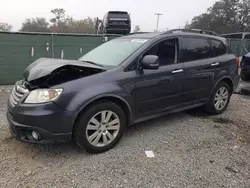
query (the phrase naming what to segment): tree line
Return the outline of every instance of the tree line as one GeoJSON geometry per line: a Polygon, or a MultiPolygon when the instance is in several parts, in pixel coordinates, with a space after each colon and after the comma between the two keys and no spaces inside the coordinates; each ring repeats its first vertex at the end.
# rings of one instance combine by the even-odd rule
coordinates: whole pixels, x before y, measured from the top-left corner
{"type": "MultiPolygon", "coordinates": [[[[69,16],[67,16],[65,10],[61,8],[58,8],[51,10],[52,15],[53,15],[50,20],[46,20],[48,19],[42,17],[28,18],[23,22],[20,30],[18,31],[27,32],[45,32],[66,33],[94,33],[95,31],[95,19],[90,17],[84,18],[86,19],[76,20],[69,16]]],[[[11,31],[12,27],[10,24],[0,22],[0,31],[11,31]]]]}
{"type": "MultiPolygon", "coordinates": [[[[86,33],[91,34],[96,33],[97,27],[96,20],[98,19],[89,17],[85,18],[86,19],[77,20],[67,15],[65,10],[61,8],[57,8],[52,10],[51,11],[52,15],[51,19],[47,20],[46,18],[41,17],[29,18],[24,21],[20,30],[18,31],[27,32],[43,32],[64,33],[86,33]]],[[[13,27],[9,24],[0,22],[0,31],[11,31],[13,27]]],[[[140,26],[136,25],[134,29],[134,32],[139,32],[140,30],[140,26]]]]}
{"type": "Polygon", "coordinates": [[[85,19],[80,20],[76,20],[69,16],[67,16],[65,10],[60,8],[56,8],[56,9],[51,10],[52,15],[53,15],[51,19],[49,21],[44,18],[41,17],[31,18],[26,19],[22,25],[20,31],[29,32],[45,32],[66,33],[94,33],[95,31],[95,19],[89,17],[85,19]]]}
{"type": "Polygon", "coordinates": [[[250,0],[222,0],[215,2],[215,3],[212,7],[208,8],[206,12],[193,18],[190,24],[186,22],[186,28],[190,29],[194,29],[194,28],[198,29],[211,30],[216,32],[220,34],[226,33],[239,32],[249,31],[250,29],[250,0]]]}

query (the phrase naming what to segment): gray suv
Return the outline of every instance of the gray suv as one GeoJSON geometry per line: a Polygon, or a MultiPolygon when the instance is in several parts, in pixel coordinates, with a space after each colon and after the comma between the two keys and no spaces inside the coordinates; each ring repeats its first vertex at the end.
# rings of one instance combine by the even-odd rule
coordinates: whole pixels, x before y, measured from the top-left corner
{"type": "Polygon", "coordinates": [[[98,153],[106,151],[116,145],[121,138],[125,128],[130,125],[171,113],[202,106],[208,112],[212,114],[220,114],[227,108],[231,95],[239,83],[238,66],[236,58],[228,48],[224,38],[200,33],[178,30],[161,33],[143,33],[133,34],[114,39],[99,46],[77,60],[66,60],[42,58],[29,65],[23,75],[23,80],[17,81],[8,102],[8,109],[7,116],[11,133],[20,141],[35,143],[46,143],[68,141],[74,141],[82,148],[91,153],[98,153]]]}

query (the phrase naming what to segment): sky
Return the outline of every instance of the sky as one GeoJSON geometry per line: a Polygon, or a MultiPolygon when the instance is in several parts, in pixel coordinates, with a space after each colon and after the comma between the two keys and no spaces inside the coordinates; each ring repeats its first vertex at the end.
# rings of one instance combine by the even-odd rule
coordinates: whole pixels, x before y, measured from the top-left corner
{"type": "Polygon", "coordinates": [[[26,18],[39,17],[44,17],[48,19],[52,17],[50,10],[57,8],[61,8],[65,9],[67,15],[71,16],[76,19],[83,19],[89,16],[103,18],[106,12],[113,10],[120,10],[127,11],[131,14],[132,28],[133,29],[135,25],[140,25],[141,31],[152,31],[156,29],[157,18],[154,13],[160,13],[164,15],[160,16],[159,25],[159,30],[173,29],[185,26],[186,21],[191,21],[193,17],[205,12],[210,7],[214,4],[216,0],[38,0],[0,0],[0,22],[7,22],[13,26],[13,31],[18,31],[26,18]]]}

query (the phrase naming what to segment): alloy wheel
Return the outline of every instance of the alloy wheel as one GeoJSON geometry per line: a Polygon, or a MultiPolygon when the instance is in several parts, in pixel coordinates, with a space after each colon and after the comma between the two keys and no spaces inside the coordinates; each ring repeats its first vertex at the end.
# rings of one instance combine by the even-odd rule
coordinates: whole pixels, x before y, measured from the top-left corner
{"type": "Polygon", "coordinates": [[[114,141],[118,134],[120,129],[120,122],[119,118],[116,113],[113,112],[108,110],[103,111],[99,112],[92,117],[88,123],[86,129],[86,135],[88,142],[92,145],[96,147],[102,147],[106,146],[112,142],[114,141]]]}
{"type": "Polygon", "coordinates": [[[229,92],[227,88],[223,86],[224,87],[220,87],[217,91],[215,95],[214,103],[216,110],[220,111],[221,110],[226,106],[229,98],[229,92]]]}

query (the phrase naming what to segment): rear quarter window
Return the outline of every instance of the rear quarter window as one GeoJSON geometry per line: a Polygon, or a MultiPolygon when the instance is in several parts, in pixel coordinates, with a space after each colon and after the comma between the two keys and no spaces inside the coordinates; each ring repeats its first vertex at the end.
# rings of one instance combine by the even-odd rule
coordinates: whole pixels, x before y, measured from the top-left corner
{"type": "Polygon", "coordinates": [[[223,42],[218,40],[211,39],[211,43],[213,50],[215,54],[215,56],[218,56],[226,54],[228,50],[227,49],[223,42]]]}

